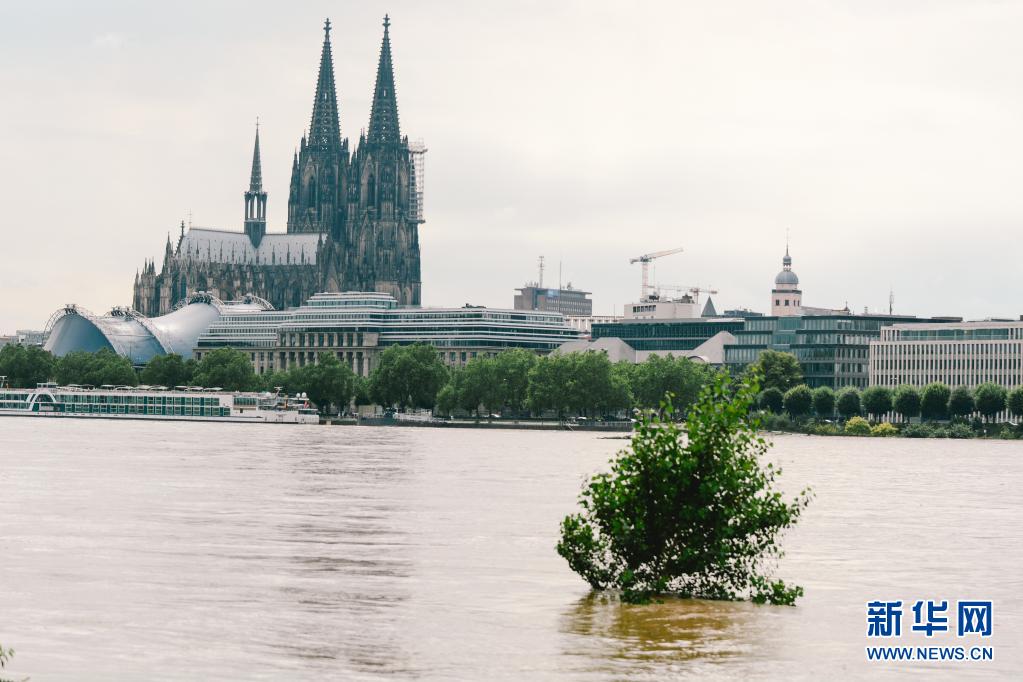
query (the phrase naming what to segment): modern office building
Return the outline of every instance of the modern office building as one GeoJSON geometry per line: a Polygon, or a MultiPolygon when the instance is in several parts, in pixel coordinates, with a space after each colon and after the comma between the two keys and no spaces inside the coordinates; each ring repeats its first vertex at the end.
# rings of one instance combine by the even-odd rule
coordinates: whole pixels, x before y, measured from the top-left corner
{"type": "Polygon", "coordinates": [[[721,332],[736,333],[744,330],[744,321],[740,319],[722,318],[696,318],[687,319],[652,319],[648,320],[630,319],[615,323],[592,324],[591,338],[595,341],[607,337],[619,338],[637,351],[691,351],[721,332]]]}
{"type": "Polygon", "coordinates": [[[535,283],[530,283],[516,290],[513,306],[515,310],[556,312],[571,316],[588,316],[592,314],[592,300],[587,297],[592,293],[573,288],[570,282],[565,288],[545,288],[535,283]]]}
{"type": "Polygon", "coordinates": [[[943,383],[953,388],[963,386],[972,389],[983,383],[990,382],[1011,389],[1023,385],[1023,319],[1016,321],[978,321],[938,324],[896,324],[881,330],[880,338],[871,341],[869,348],[869,379],[871,385],[894,387],[905,384],[920,387],[933,382],[943,383]]]}
{"type": "Polygon", "coordinates": [[[652,295],[639,302],[626,304],[624,308],[624,318],[628,320],[666,320],[695,319],[712,315],[703,315],[699,302],[690,295],[686,294],[678,298],[662,298],[656,295],[652,295]]]}
{"type": "Polygon", "coordinates": [[[623,317],[614,315],[588,315],[582,316],[570,315],[566,315],[565,320],[566,324],[579,331],[588,338],[591,333],[593,324],[598,323],[608,324],[620,321],[623,317]]]}
{"type": "Polygon", "coordinates": [[[744,319],[744,328],[735,332],[736,342],[725,347],[725,365],[735,371],[755,362],[764,350],[771,349],[794,354],[802,367],[806,384],[812,387],[827,386],[834,389],[850,386],[865,388],[869,383],[870,343],[881,337],[882,329],[899,323],[908,324],[930,322],[941,324],[945,318],[930,320],[908,316],[886,315],[856,315],[848,313],[833,313],[820,315],[776,316],[753,317],[744,319]]]}
{"type": "Polygon", "coordinates": [[[509,348],[524,348],[542,355],[551,352],[566,342],[580,337],[580,332],[566,325],[561,314],[548,312],[492,309],[482,307],[438,308],[402,307],[391,294],[376,292],[316,293],[300,307],[282,311],[270,310],[226,317],[214,321],[198,339],[193,355],[198,359],[215,348],[230,347],[247,352],[257,373],[286,370],[314,363],[320,354],[333,353],[359,375],[367,376],[376,365],[379,354],[389,346],[426,343],[436,347],[447,365],[458,366],[479,355],[492,355],[509,348]]]}

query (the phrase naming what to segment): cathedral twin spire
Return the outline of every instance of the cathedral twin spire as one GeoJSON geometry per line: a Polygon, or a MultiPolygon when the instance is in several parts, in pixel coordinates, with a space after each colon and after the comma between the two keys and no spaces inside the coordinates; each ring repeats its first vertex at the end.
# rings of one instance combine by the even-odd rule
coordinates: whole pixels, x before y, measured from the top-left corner
{"type": "Polygon", "coordinates": [[[340,132],[338,108],[335,85],[330,38],[331,23],[327,18],[324,27],[324,37],[311,122],[309,132],[308,143],[313,146],[328,147],[340,145],[340,132]]]}
{"type": "Polygon", "coordinates": [[[375,143],[400,143],[400,134],[389,33],[390,19],[386,14],[383,25],[384,31],[380,54],[371,113],[368,141],[375,143]]]}

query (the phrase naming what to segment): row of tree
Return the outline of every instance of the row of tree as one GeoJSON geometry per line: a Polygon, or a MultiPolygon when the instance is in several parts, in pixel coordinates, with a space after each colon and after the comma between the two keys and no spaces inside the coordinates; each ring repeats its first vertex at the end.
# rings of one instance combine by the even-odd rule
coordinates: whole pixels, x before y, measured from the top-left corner
{"type": "Polygon", "coordinates": [[[826,386],[812,390],[805,385],[797,385],[784,392],[774,386],[764,389],[759,396],[760,409],[777,414],[784,412],[797,419],[814,415],[820,418],[831,418],[837,414],[846,419],[866,414],[877,421],[894,412],[907,421],[919,417],[926,421],[965,418],[979,412],[987,421],[993,421],[998,415],[1008,411],[1017,416],[1023,416],[1023,386],[1008,392],[1004,387],[991,383],[982,384],[973,390],[963,387],[952,389],[941,383],[932,383],[919,390],[913,386],[903,385],[893,390],[887,387],[873,386],[861,392],[853,387],[847,387],[836,393],[826,386]]]}
{"type": "Polygon", "coordinates": [[[510,410],[517,413],[528,412],[535,414],[554,413],[560,418],[570,415],[594,416],[620,413],[634,408],[658,410],[667,392],[674,394],[673,402],[678,413],[684,414],[693,403],[700,390],[712,378],[713,372],[709,367],[683,358],[652,356],[645,362],[637,364],[627,362],[611,363],[606,354],[593,352],[559,353],[539,357],[529,351],[515,349],[502,352],[492,357],[481,356],[471,360],[462,368],[451,371],[449,379],[437,395],[436,412],[447,415],[458,409],[479,415],[484,411],[488,414],[510,410]]]}
{"type": "Polygon", "coordinates": [[[7,346],[0,350],[0,375],[6,375],[12,387],[30,387],[51,380],[63,385],[107,385],[198,386],[235,391],[273,390],[279,386],[289,393],[303,392],[324,411],[332,407],[341,411],[352,402],[406,408],[435,408],[444,415],[460,409],[470,413],[525,412],[591,416],[619,412],[633,407],[657,409],[668,391],[675,395],[675,408],[684,412],[713,373],[709,367],[680,358],[653,356],[643,364],[611,363],[604,353],[554,354],[542,357],[521,348],[472,359],[463,368],[449,369],[433,346],[415,344],[385,348],[368,380],[357,376],[331,353],[323,353],[315,364],[257,376],[246,353],[226,347],[209,351],[199,362],[173,354],[155,356],[141,370],[134,369],[129,360],[106,348],[97,352],[72,352],[59,359],[39,347],[7,346]]]}
{"type": "MultiPolygon", "coordinates": [[[[590,416],[617,413],[633,408],[658,410],[666,394],[671,392],[677,415],[684,415],[715,372],[711,367],[682,358],[654,355],[643,363],[611,362],[604,353],[557,353],[542,357],[523,349],[506,350],[493,356],[478,356],[456,370],[445,366],[435,348],[425,344],[386,347],[368,380],[357,376],[331,353],[323,353],[315,364],[257,376],[247,354],[227,347],[210,351],[198,362],[172,354],[155,357],[137,372],[126,359],[106,348],[95,353],[72,352],[59,359],[39,347],[10,345],[0,349],[0,371],[14,387],[32,387],[49,379],[61,384],[199,386],[235,391],[272,390],[281,386],[287,393],[305,393],[323,411],[343,411],[349,404],[375,404],[405,408],[435,408],[440,415],[460,411],[479,415],[503,412],[590,416]]],[[[984,384],[973,390],[936,383],[919,390],[913,387],[844,389],[836,393],[826,387],[812,390],[802,383],[802,373],[794,355],[766,350],[752,368],[761,378],[760,408],[773,413],[786,412],[797,419],[809,416],[850,418],[864,413],[876,419],[895,412],[905,419],[943,420],[979,413],[989,420],[1006,411],[1023,417],[1023,386],[1010,392],[996,384],[984,384]]]]}

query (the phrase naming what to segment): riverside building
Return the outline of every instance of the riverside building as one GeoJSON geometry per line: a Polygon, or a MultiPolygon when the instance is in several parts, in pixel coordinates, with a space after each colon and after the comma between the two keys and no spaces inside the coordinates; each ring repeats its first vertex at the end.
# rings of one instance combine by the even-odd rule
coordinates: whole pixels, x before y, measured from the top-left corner
{"type": "Polygon", "coordinates": [[[941,319],[928,320],[907,316],[840,313],[817,315],[746,317],[744,328],[734,332],[736,343],[725,346],[725,365],[734,372],[757,361],[761,353],[768,349],[792,353],[797,359],[803,371],[806,384],[812,388],[823,386],[838,389],[848,386],[864,388],[870,384],[871,342],[880,339],[884,329],[896,324],[916,328],[921,323],[934,323],[935,328],[945,326],[941,319]]]}
{"type": "Polygon", "coordinates": [[[320,354],[333,353],[358,375],[367,376],[376,365],[380,353],[389,346],[426,343],[435,347],[447,365],[459,366],[478,356],[495,354],[508,348],[523,348],[541,354],[549,353],[568,341],[579,338],[580,332],[566,325],[563,315],[551,312],[490,309],[482,307],[444,308],[403,307],[391,294],[377,292],[316,293],[300,307],[281,311],[271,310],[231,316],[214,321],[198,339],[194,353],[197,361],[214,348],[230,347],[247,353],[257,373],[286,370],[315,363],[320,354]]]}
{"type": "Polygon", "coordinates": [[[872,341],[869,348],[869,384],[894,388],[900,385],[922,386],[934,382],[943,383],[953,388],[962,386],[972,389],[987,381],[1011,389],[1023,385],[1023,319],[1016,321],[978,321],[937,324],[897,324],[881,330],[880,338],[872,341]]]}

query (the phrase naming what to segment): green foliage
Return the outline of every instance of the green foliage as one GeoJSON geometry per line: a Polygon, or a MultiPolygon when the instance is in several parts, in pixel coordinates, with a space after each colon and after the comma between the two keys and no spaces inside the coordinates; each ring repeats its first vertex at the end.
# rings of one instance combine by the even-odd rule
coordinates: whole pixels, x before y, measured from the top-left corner
{"type": "Polygon", "coordinates": [[[766,412],[760,415],[760,420],[759,427],[764,430],[771,431],[799,431],[802,425],[795,423],[786,413],[776,414],[766,412]]]}
{"type": "Polygon", "coordinates": [[[947,437],[955,439],[967,439],[975,437],[975,432],[967,424],[957,423],[950,426],[947,433],[947,437]]]}
{"type": "Polygon", "coordinates": [[[1014,416],[1023,417],[1023,386],[1014,389],[1008,394],[1007,407],[1014,416]]]}
{"type": "Polygon", "coordinates": [[[502,408],[507,407],[517,411],[523,410],[527,404],[528,380],[529,372],[539,359],[535,353],[525,349],[508,349],[497,354],[493,359],[494,366],[493,371],[494,379],[498,386],[498,392],[501,404],[494,407],[502,408]]]}
{"type": "Polygon", "coordinates": [[[295,372],[283,371],[274,371],[258,376],[259,386],[261,390],[272,392],[279,388],[286,393],[293,394],[300,390],[295,387],[293,378],[295,372]]]}
{"type": "Polygon", "coordinates": [[[910,438],[927,438],[935,436],[933,430],[926,424],[912,424],[905,427],[902,432],[902,436],[910,438]]]}
{"type": "Polygon", "coordinates": [[[54,373],[56,382],[62,385],[73,384],[99,386],[105,385],[132,386],[137,385],[138,379],[130,361],[109,349],[102,349],[94,353],[83,351],[76,351],[69,353],[58,360],[54,373]]]}
{"type": "Polygon", "coordinates": [[[984,383],[977,387],[974,392],[974,397],[976,408],[988,421],[992,421],[997,414],[1005,410],[1007,406],[1007,392],[1004,387],[991,383],[984,383]]]}
{"type": "Polygon", "coordinates": [[[434,406],[437,394],[448,378],[448,370],[444,365],[437,350],[432,345],[417,343],[406,346],[389,346],[381,354],[378,364],[370,376],[370,395],[377,404],[388,406],[430,408],[434,406]]]}
{"type": "Polygon", "coordinates": [[[185,361],[180,355],[175,354],[155,355],[146,365],[139,377],[140,382],[146,385],[172,387],[184,385],[189,385],[197,364],[192,360],[185,361]]]}
{"type": "Polygon", "coordinates": [[[867,436],[871,435],[871,427],[868,421],[862,417],[858,416],[854,416],[847,421],[845,425],[845,431],[846,435],[859,436],[867,436]]]}
{"type": "Polygon", "coordinates": [[[846,387],[840,391],[837,395],[836,405],[839,413],[843,418],[848,419],[859,415],[861,411],[861,394],[855,387],[846,387]]]}
{"type": "Polygon", "coordinates": [[[315,364],[309,364],[291,371],[287,382],[289,391],[306,393],[308,397],[318,408],[321,413],[326,413],[332,404],[339,413],[349,405],[355,393],[356,377],[348,365],[340,362],[332,352],[320,353],[315,364]]]}
{"type": "Polygon", "coordinates": [[[672,403],[676,413],[686,413],[695,400],[702,387],[709,381],[712,371],[707,365],[697,363],[685,358],[676,358],[670,354],[663,357],[654,353],[645,361],[634,366],[631,375],[631,386],[636,406],[642,409],[658,409],[666,394],[670,392],[674,396],[672,403]]]}
{"type": "Polygon", "coordinates": [[[871,429],[870,434],[877,437],[890,437],[899,435],[899,431],[895,426],[888,422],[883,422],[878,424],[871,429]]]}
{"type": "Polygon", "coordinates": [[[370,389],[370,383],[368,378],[360,376],[355,376],[353,400],[355,405],[371,405],[372,401],[370,389]]]}
{"type": "Polygon", "coordinates": [[[35,388],[37,384],[47,382],[53,378],[56,364],[56,360],[52,354],[37,346],[25,346],[18,344],[11,344],[0,348],[0,376],[6,376],[9,386],[13,388],[35,388]]]}
{"type": "Polygon", "coordinates": [[[765,389],[776,388],[783,393],[793,387],[801,383],[803,379],[803,372],[795,356],[789,353],[771,350],[764,350],[751,368],[761,379],[759,384],[765,389]]]}
{"type": "Polygon", "coordinates": [[[951,393],[951,391],[947,385],[940,383],[931,383],[924,387],[921,396],[921,417],[925,420],[941,420],[947,417],[948,404],[951,393]]]}
{"type": "Polygon", "coordinates": [[[836,401],[835,392],[829,387],[823,386],[813,390],[813,411],[819,418],[824,419],[831,418],[834,414],[836,401]]]}
{"type": "Polygon", "coordinates": [[[964,386],[960,386],[952,390],[948,402],[947,412],[951,418],[964,417],[971,415],[976,409],[973,396],[969,389],[964,386]]]}
{"type": "Polygon", "coordinates": [[[458,406],[454,384],[454,374],[451,380],[441,388],[437,395],[434,411],[435,415],[450,416],[458,406]]]}
{"type": "Polygon", "coordinates": [[[228,391],[251,391],[256,390],[262,385],[253,370],[248,354],[229,347],[223,347],[211,351],[205,354],[197,365],[191,380],[196,385],[209,388],[221,388],[228,391]]]}
{"type": "Polygon", "coordinates": [[[811,497],[806,489],[789,503],[773,487],[778,470],[759,461],[769,447],[756,433],[757,423],[749,415],[758,390],[755,377],[732,387],[726,375],[718,374],[700,393],[686,420],[685,437],[673,420],[673,410],[666,406],[664,418],[654,416],[639,423],[630,446],[611,461],[611,471],[594,476],[580,495],[581,512],[563,519],[557,551],[595,589],[620,588],[625,601],[642,602],[659,593],[714,599],[749,599],[791,605],[803,590],[772,579],[766,573],[782,552],[776,541],[780,532],[795,523],[811,497]]]}
{"type": "Polygon", "coordinates": [[[892,393],[891,389],[881,386],[871,386],[863,391],[861,398],[862,406],[863,410],[869,415],[876,419],[892,411],[893,404],[892,393]]]}
{"type": "Polygon", "coordinates": [[[555,411],[561,420],[573,402],[569,397],[572,381],[572,368],[566,354],[552,354],[540,358],[529,372],[528,379],[527,404],[533,412],[540,414],[546,411],[555,411]]]}
{"type": "Polygon", "coordinates": [[[828,423],[823,424],[818,424],[813,427],[812,433],[815,435],[828,436],[839,435],[843,432],[837,425],[828,423]]]}
{"type": "Polygon", "coordinates": [[[759,393],[758,402],[759,407],[763,410],[773,414],[778,414],[782,412],[784,403],[784,395],[781,390],[776,387],[771,387],[764,390],[759,393]]]}
{"type": "Polygon", "coordinates": [[[785,393],[783,402],[785,411],[794,418],[801,418],[806,416],[810,413],[813,403],[813,393],[807,386],[801,384],[790,389],[785,393]]]}
{"type": "Polygon", "coordinates": [[[485,406],[488,413],[499,411],[503,408],[506,393],[497,378],[497,366],[494,359],[482,355],[469,361],[463,369],[459,370],[460,375],[456,385],[458,403],[468,411],[475,411],[479,417],[481,406],[485,406]]]}
{"type": "Polygon", "coordinates": [[[560,419],[568,412],[590,415],[626,409],[632,404],[632,396],[628,382],[628,373],[619,366],[614,366],[603,352],[586,351],[566,354],[556,353],[538,359],[528,373],[527,404],[533,412],[555,411],[560,419]]]}
{"type": "Polygon", "coordinates": [[[915,387],[908,385],[901,385],[895,390],[893,402],[893,410],[898,413],[907,421],[920,415],[921,407],[921,397],[919,392],[915,387]]]}

